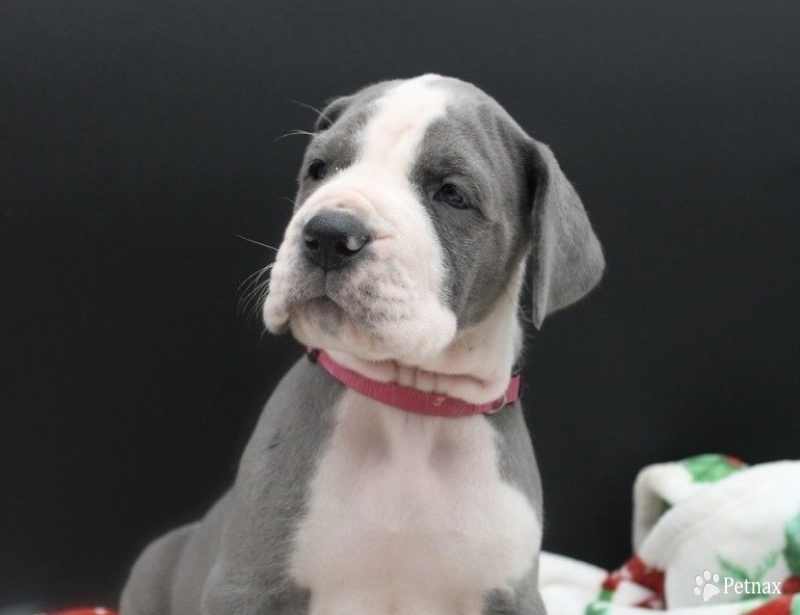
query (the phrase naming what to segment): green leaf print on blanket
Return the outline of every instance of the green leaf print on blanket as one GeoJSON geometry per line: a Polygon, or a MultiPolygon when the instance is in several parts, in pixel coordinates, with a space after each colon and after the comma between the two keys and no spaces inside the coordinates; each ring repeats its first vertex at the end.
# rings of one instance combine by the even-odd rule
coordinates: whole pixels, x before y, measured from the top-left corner
{"type": "Polygon", "coordinates": [[[784,530],[786,544],[782,551],[777,550],[769,552],[751,573],[742,566],[736,564],[718,555],[717,560],[722,572],[737,582],[749,581],[755,585],[751,591],[742,594],[742,600],[747,600],[761,594],[758,586],[767,574],[776,564],[782,554],[792,576],[783,581],[782,592],[787,593],[794,593],[800,591],[800,584],[798,580],[800,576],[800,513],[785,523],[784,530]]]}
{"type": "Polygon", "coordinates": [[[746,466],[743,462],[734,457],[717,454],[705,454],[685,459],[682,463],[691,476],[694,483],[713,483],[725,478],[746,466]]]}
{"type": "Polygon", "coordinates": [[[609,611],[610,603],[599,602],[593,602],[588,605],[585,611],[585,615],[608,615],[609,611]]]}
{"type": "Polygon", "coordinates": [[[783,552],[788,568],[793,576],[800,576],[800,514],[788,521],[785,526],[785,531],[786,545],[783,552]]]}
{"type": "Polygon", "coordinates": [[[736,581],[750,581],[752,589],[742,594],[741,600],[747,600],[757,596],[761,596],[761,582],[766,574],[774,567],[780,555],[779,551],[774,551],[768,553],[750,574],[744,567],[735,564],[718,555],[717,560],[720,567],[726,576],[730,577],[736,581]]]}

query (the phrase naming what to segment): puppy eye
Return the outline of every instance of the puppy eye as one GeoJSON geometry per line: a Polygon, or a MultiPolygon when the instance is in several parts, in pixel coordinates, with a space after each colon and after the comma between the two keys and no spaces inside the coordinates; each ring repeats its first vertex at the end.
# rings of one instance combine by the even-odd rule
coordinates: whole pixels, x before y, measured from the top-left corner
{"type": "Polygon", "coordinates": [[[314,159],[310,164],[308,170],[308,175],[317,182],[325,178],[327,171],[327,166],[324,160],[320,159],[314,159]]]}
{"type": "Polygon", "coordinates": [[[433,199],[444,203],[456,209],[467,209],[468,205],[466,201],[459,191],[456,185],[452,183],[446,183],[434,194],[433,199]]]}

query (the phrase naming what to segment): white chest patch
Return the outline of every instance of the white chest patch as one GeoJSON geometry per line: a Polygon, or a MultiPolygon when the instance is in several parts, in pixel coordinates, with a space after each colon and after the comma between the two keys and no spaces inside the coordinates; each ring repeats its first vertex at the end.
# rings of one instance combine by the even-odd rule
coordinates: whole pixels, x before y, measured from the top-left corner
{"type": "Polygon", "coordinates": [[[480,615],[485,591],[509,586],[530,570],[540,546],[540,523],[532,506],[522,493],[501,479],[498,468],[495,431],[483,417],[452,419],[420,416],[398,411],[347,390],[335,411],[336,426],[311,484],[308,511],[298,528],[290,573],[297,584],[311,590],[310,615],[480,615]]]}

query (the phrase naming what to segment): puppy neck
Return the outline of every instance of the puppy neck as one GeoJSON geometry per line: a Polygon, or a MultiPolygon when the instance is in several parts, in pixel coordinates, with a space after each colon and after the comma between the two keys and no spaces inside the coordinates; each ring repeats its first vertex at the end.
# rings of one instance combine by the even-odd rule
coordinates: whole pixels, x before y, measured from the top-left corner
{"type": "Polygon", "coordinates": [[[448,346],[433,358],[418,365],[408,365],[393,360],[371,361],[341,350],[328,350],[331,357],[342,365],[376,381],[394,383],[428,392],[433,392],[457,398],[472,403],[485,403],[500,397],[506,390],[514,364],[522,349],[522,328],[518,317],[519,295],[524,267],[524,262],[516,271],[507,287],[507,292],[502,293],[490,313],[481,323],[459,332],[448,346]]]}

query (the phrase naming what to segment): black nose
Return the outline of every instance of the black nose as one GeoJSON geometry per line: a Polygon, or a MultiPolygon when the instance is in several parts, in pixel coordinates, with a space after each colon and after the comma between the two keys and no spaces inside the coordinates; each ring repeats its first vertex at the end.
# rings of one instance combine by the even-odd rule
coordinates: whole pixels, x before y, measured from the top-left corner
{"type": "Polygon", "coordinates": [[[305,253],[312,263],[327,271],[344,265],[353,260],[370,240],[370,234],[364,225],[352,214],[339,210],[326,210],[317,214],[305,224],[303,236],[305,245],[305,253]]]}

